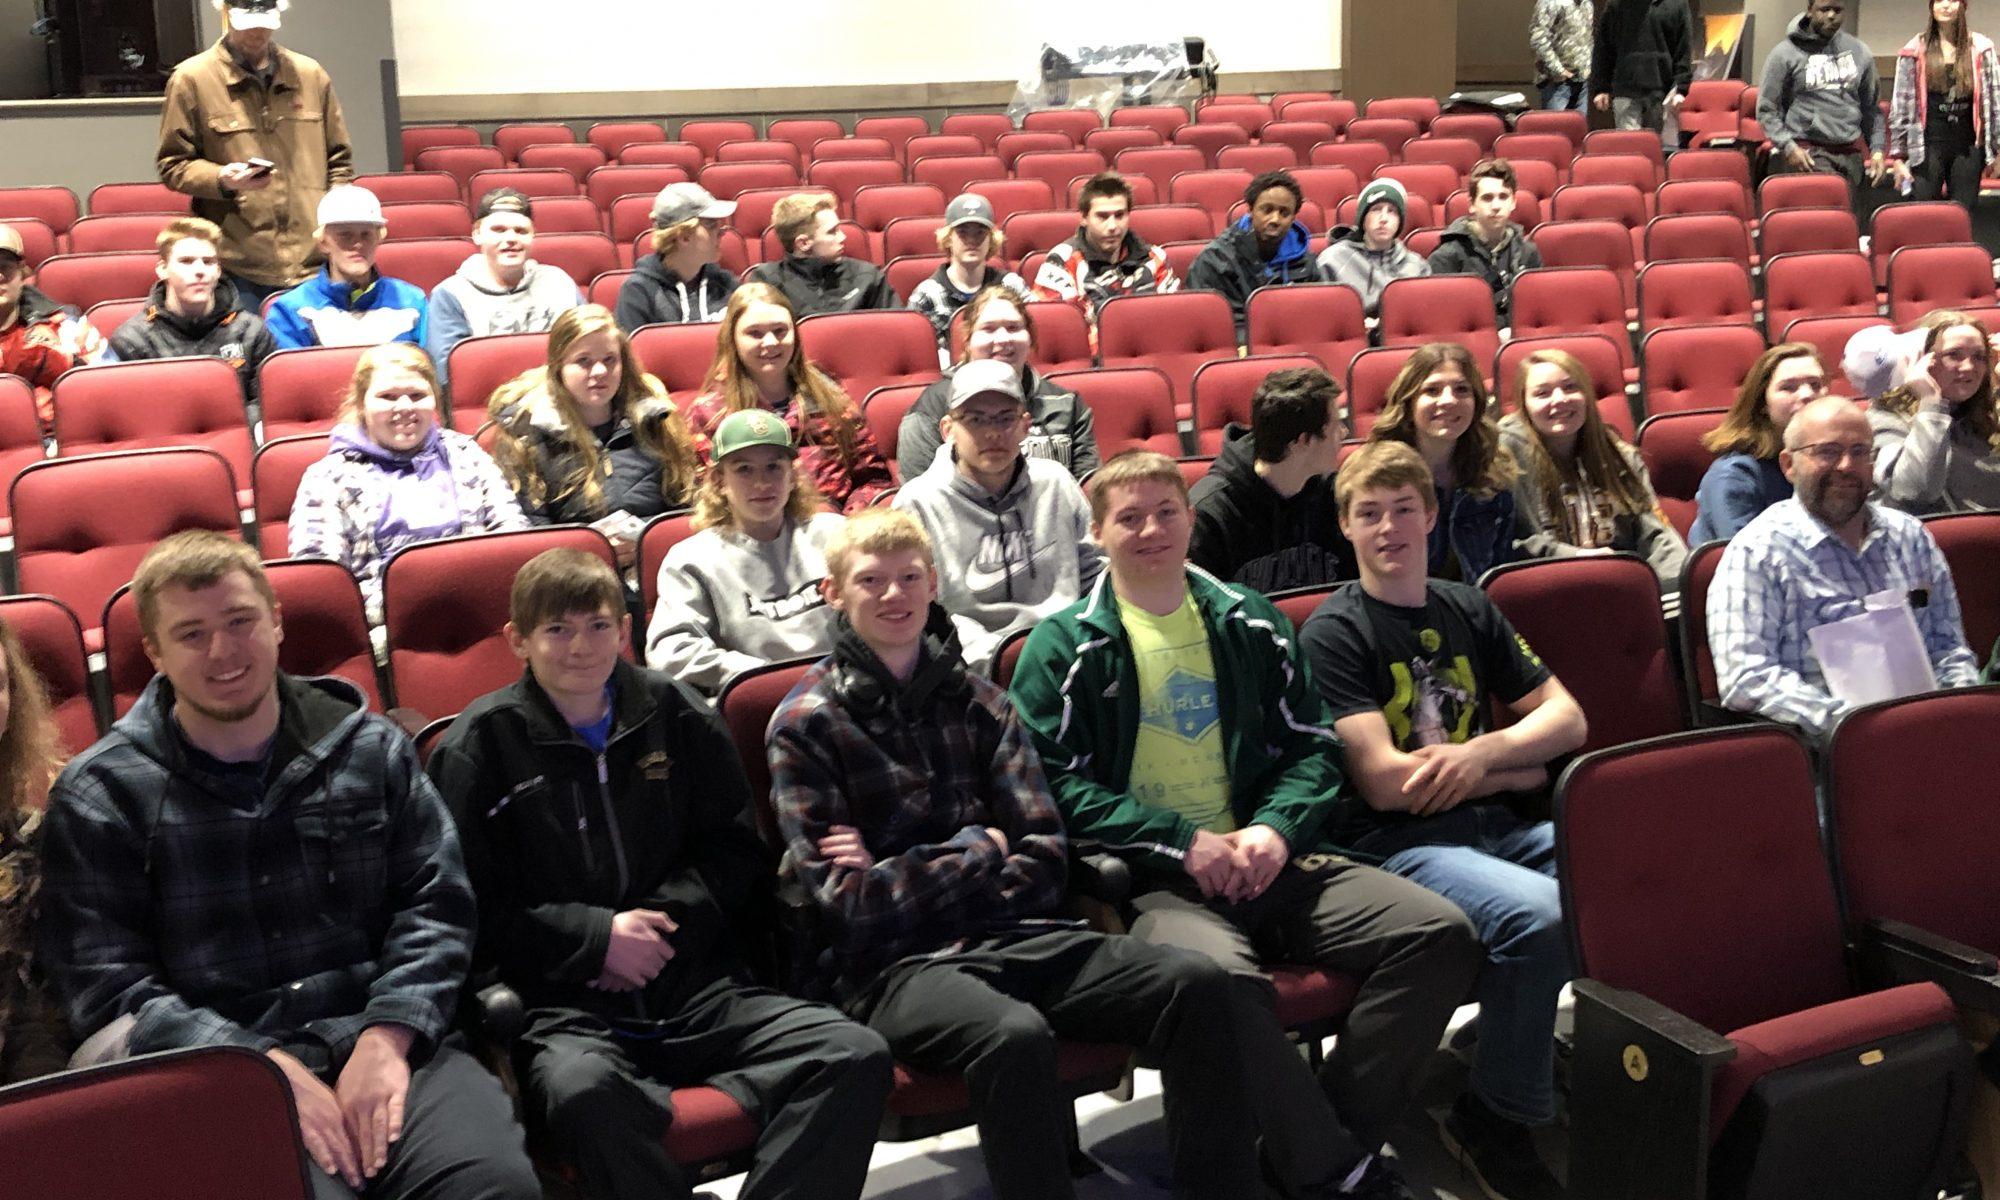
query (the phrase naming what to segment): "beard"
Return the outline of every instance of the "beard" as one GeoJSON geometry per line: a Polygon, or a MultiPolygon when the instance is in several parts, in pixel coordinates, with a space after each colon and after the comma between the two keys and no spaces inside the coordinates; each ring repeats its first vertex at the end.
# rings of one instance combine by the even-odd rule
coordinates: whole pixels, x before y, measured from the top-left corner
{"type": "Polygon", "coordinates": [[[1869,490],[1865,484],[1851,487],[1840,487],[1835,485],[1851,483],[1830,473],[1815,480],[1801,494],[1801,502],[1810,514],[1828,527],[1838,528],[1851,520],[1862,510],[1869,490]]]}

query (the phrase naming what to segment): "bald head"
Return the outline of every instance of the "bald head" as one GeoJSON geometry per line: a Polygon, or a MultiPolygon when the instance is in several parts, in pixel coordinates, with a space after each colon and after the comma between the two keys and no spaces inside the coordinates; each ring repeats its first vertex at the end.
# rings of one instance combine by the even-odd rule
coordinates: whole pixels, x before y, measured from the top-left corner
{"type": "Polygon", "coordinates": [[[1872,438],[1870,427],[1860,407],[1851,398],[1840,396],[1824,396],[1800,408],[1786,428],[1784,442],[1786,450],[1796,450],[1803,446],[1829,442],[1866,443],[1872,438]]]}

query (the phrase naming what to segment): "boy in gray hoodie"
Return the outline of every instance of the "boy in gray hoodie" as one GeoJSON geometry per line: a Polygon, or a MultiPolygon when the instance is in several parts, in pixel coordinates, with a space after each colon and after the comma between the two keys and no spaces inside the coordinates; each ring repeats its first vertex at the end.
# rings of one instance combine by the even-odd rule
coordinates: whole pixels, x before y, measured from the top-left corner
{"type": "Polygon", "coordinates": [[[1360,295],[1368,316],[1378,316],[1382,290],[1390,280],[1430,275],[1430,267],[1426,260],[1400,240],[1407,218],[1407,195],[1403,186],[1393,178],[1371,180],[1361,191],[1357,203],[1357,225],[1335,227],[1330,243],[1315,260],[1320,280],[1352,286],[1360,295]]]}
{"type": "Polygon", "coordinates": [[[1102,552],[1090,535],[1089,505],[1069,472],[1051,459],[1026,457],[1020,450],[1031,420],[1017,370],[993,359],[962,364],[953,374],[949,413],[939,422],[946,447],[923,474],[903,484],[893,504],[918,517],[936,549],[939,600],[956,625],[967,665],[977,673],[990,674],[996,652],[1008,636],[1070,605],[1089,589],[1102,569],[1102,552]]]}
{"type": "Polygon", "coordinates": [[[451,349],[468,338],[501,333],[545,332],[564,311],[584,302],[578,286],[562,269],[529,258],[534,237],[531,199],[512,188],[500,188],[483,195],[475,213],[473,240],[479,251],[466,259],[454,275],[440,283],[431,294],[426,344],[441,382],[448,386],[448,360],[451,349]]]}
{"type": "Polygon", "coordinates": [[[1866,171],[1868,182],[1878,184],[1885,172],[1883,125],[1878,107],[1878,77],[1872,53],[1864,43],[1841,30],[1846,0],[1808,0],[1805,11],[1794,19],[1765,62],[1756,115],[1772,142],[1770,169],[1774,172],[1832,172],[1841,174],[1857,189],[1863,181],[1863,152],[1868,156],[1866,171]]]}

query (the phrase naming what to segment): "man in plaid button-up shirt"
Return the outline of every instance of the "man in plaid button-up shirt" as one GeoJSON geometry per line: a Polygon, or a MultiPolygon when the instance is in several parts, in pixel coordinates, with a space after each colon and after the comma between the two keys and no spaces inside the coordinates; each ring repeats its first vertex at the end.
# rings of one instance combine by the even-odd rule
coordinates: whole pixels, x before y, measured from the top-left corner
{"type": "Polygon", "coordinates": [[[496,1080],[449,1038],[454,1003],[469,961],[475,909],[454,830],[410,743],[341,679],[302,680],[278,672],[279,613],[253,548],[209,531],[169,537],[142,561],[133,584],[146,651],[160,673],[109,735],[69,764],[52,789],[47,820],[44,950],[75,1028],[96,1058],[205,1045],[237,1045],[268,1055],[291,1084],[317,1198],[427,1196],[462,1200],[540,1197],[509,1103],[496,1080]]]}
{"type": "Polygon", "coordinates": [[[1872,482],[1873,447],[1870,426],[1851,400],[1831,396],[1806,405],[1789,424],[1779,462],[1796,490],[1794,497],[1766,509],[1731,540],[1720,561],[1707,600],[1708,636],[1723,705],[1798,725],[1812,735],[1824,735],[1846,706],[1831,693],[1806,635],[1810,629],[1862,613],[1866,596],[1886,589],[1907,593],[1939,686],[1966,686],[1977,681],[1977,661],[1965,641],[1960,608],[1949,567],[1935,542],[1915,517],[1866,501],[1872,482]]]}

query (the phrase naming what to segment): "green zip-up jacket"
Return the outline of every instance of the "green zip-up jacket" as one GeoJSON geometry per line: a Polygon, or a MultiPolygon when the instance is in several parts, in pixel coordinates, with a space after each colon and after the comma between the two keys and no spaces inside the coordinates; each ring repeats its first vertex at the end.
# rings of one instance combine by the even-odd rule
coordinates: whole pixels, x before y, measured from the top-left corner
{"type": "MultiPolygon", "coordinates": [[[[1139,719],[1137,670],[1107,570],[1084,599],[1040,623],[1029,636],[1012,680],[1012,699],[1035,744],[1071,837],[1094,841],[1151,870],[1178,876],[1197,827],[1177,812],[1140,802],[1128,790],[1139,719]]],[[[1320,833],[1342,802],[1341,749],[1290,623],[1264,596],[1188,566],[1188,585],[1209,634],[1233,809],[1239,826],[1264,823],[1284,837],[1294,855],[1325,849],[1320,833]]]]}

